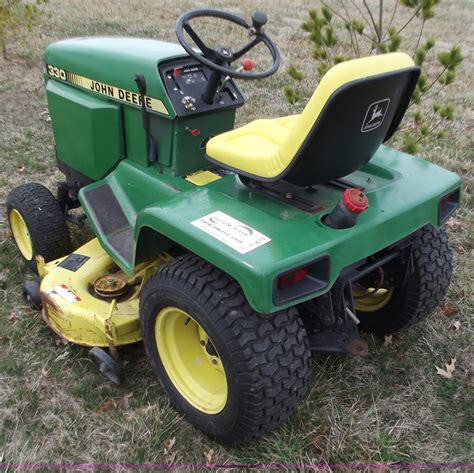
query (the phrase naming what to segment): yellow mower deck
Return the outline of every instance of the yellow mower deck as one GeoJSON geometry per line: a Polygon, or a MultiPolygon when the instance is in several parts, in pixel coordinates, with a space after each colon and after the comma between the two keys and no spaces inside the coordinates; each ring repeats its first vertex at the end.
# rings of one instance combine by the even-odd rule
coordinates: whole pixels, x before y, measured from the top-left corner
{"type": "Polygon", "coordinates": [[[136,342],[141,340],[138,311],[139,305],[139,295],[145,281],[152,274],[163,264],[171,259],[168,255],[164,255],[153,261],[140,265],[134,277],[129,279],[121,272],[107,253],[102,248],[97,239],[93,239],[69,255],[46,264],[39,257],[38,268],[42,280],[40,288],[44,319],[53,330],[65,340],[84,346],[111,348],[136,342]],[[128,289],[123,294],[105,298],[97,294],[94,288],[94,282],[100,277],[107,274],[112,275],[116,278],[123,278],[128,289]]]}

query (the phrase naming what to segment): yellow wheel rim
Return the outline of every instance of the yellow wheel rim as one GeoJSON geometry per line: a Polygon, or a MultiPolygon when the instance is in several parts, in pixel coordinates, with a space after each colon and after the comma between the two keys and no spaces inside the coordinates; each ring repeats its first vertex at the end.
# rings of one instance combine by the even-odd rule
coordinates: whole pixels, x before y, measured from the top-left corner
{"type": "Polygon", "coordinates": [[[184,311],[175,307],[166,307],[160,311],[157,317],[155,327],[155,335],[159,356],[168,375],[174,386],[187,402],[197,409],[207,414],[217,414],[223,410],[227,401],[227,382],[225,372],[220,357],[208,336],[201,326],[184,311]]]}
{"type": "Polygon", "coordinates": [[[354,283],[352,288],[354,300],[354,306],[356,311],[369,312],[375,312],[381,309],[387,305],[391,299],[394,291],[394,287],[388,288],[366,288],[354,283]]]}
{"type": "Polygon", "coordinates": [[[26,224],[21,214],[16,209],[12,209],[9,213],[9,220],[15,242],[19,250],[23,256],[27,260],[31,260],[33,257],[33,246],[31,237],[26,224]]]}

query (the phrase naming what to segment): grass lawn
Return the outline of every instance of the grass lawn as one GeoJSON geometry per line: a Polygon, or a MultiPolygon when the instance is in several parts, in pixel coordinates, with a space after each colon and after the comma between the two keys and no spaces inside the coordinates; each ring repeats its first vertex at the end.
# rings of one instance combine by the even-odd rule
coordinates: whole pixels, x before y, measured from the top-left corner
{"type": "MultiPolygon", "coordinates": [[[[226,449],[203,436],[176,413],[149,367],[141,345],[121,350],[126,382],[118,388],[101,379],[88,360],[86,349],[61,343],[37,314],[27,307],[21,297],[21,285],[30,276],[12,242],[3,210],[0,219],[0,461],[3,465],[23,463],[212,463],[216,464],[267,463],[307,464],[312,463],[473,463],[474,395],[472,339],[474,234],[472,185],[474,168],[472,143],[473,109],[472,55],[474,48],[471,1],[444,0],[438,8],[437,17],[426,25],[425,36],[434,36],[440,49],[459,43],[466,58],[459,71],[459,79],[449,92],[457,111],[446,139],[428,142],[420,151],[420,155],[463,176],[463,206],[447,225],[455,257],[455,274],[447,299],[431,319],[396,337],[390,346],[369,338],[370,354],[366,359],[318,356],[314,359],[310,393],[293,416],[274,433],[238,449],[226,449]],[[456,369],[451,379],[443,379],[435,370],[456,357],[456,369]]],[[[62,38],[86,35],[116,35],[139,36],[175,41],[174,26],[179,15],[189,9],[206,7],[205,2],[182,0],[51,0],[46,9],[52,15],[42,20],[37,32],[24,41],[12,41],[9,45],[10,60],[0,60],[0,202],[4,204],[9,189],[24,182],[40,182],[53,190],[62,177],[55,165],[54,146],[50,124],[44,120],[46,106],[41,55],[48,43],[62,38]]],[[[248,104],[238,112],[238,125],[262,116],[271,117],[299,112],[304,104],[287,105],[281,89],[287,83],[286,68],[291,62],[301,69],[312,88],[315,83],[309,47],[299,26],[316,2],[268,0],[258,2],[214,1],[211,6],[249,18],[255,6],[268,12],[271,20],[267,30],[281,49],[284,64],[279,73],[266,80],[240,83],[248,104]]],[[[77,243],[85,240],[86,234],[73,231],[77,243]]],[[[219,39],[219,32],[209,27],[208,33],[219,39]]]]}

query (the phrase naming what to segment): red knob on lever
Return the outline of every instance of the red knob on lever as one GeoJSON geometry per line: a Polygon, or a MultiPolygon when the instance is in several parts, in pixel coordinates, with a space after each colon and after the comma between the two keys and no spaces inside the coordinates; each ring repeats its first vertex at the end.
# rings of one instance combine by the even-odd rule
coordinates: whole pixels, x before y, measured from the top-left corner
{"type": "Polygon", "coordinates": [[[254,62],[250,59],[244,59],[241,64],[242,64],[242,66],[243,70],[247,71],[251,71],[252,70],[254,66],[254,62]]]}

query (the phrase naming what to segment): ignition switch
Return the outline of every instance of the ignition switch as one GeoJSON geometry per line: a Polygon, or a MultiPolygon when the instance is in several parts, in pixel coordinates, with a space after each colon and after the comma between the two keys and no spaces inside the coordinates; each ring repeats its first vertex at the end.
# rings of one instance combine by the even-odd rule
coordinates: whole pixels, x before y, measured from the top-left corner
{"type": "Polygon", "coordinates": [[[191,111],[197,110],[195,104],[196,100],[194,97],[190,96],[184,96],[181,101],[181,102],[186,110],[191,111]]]}

